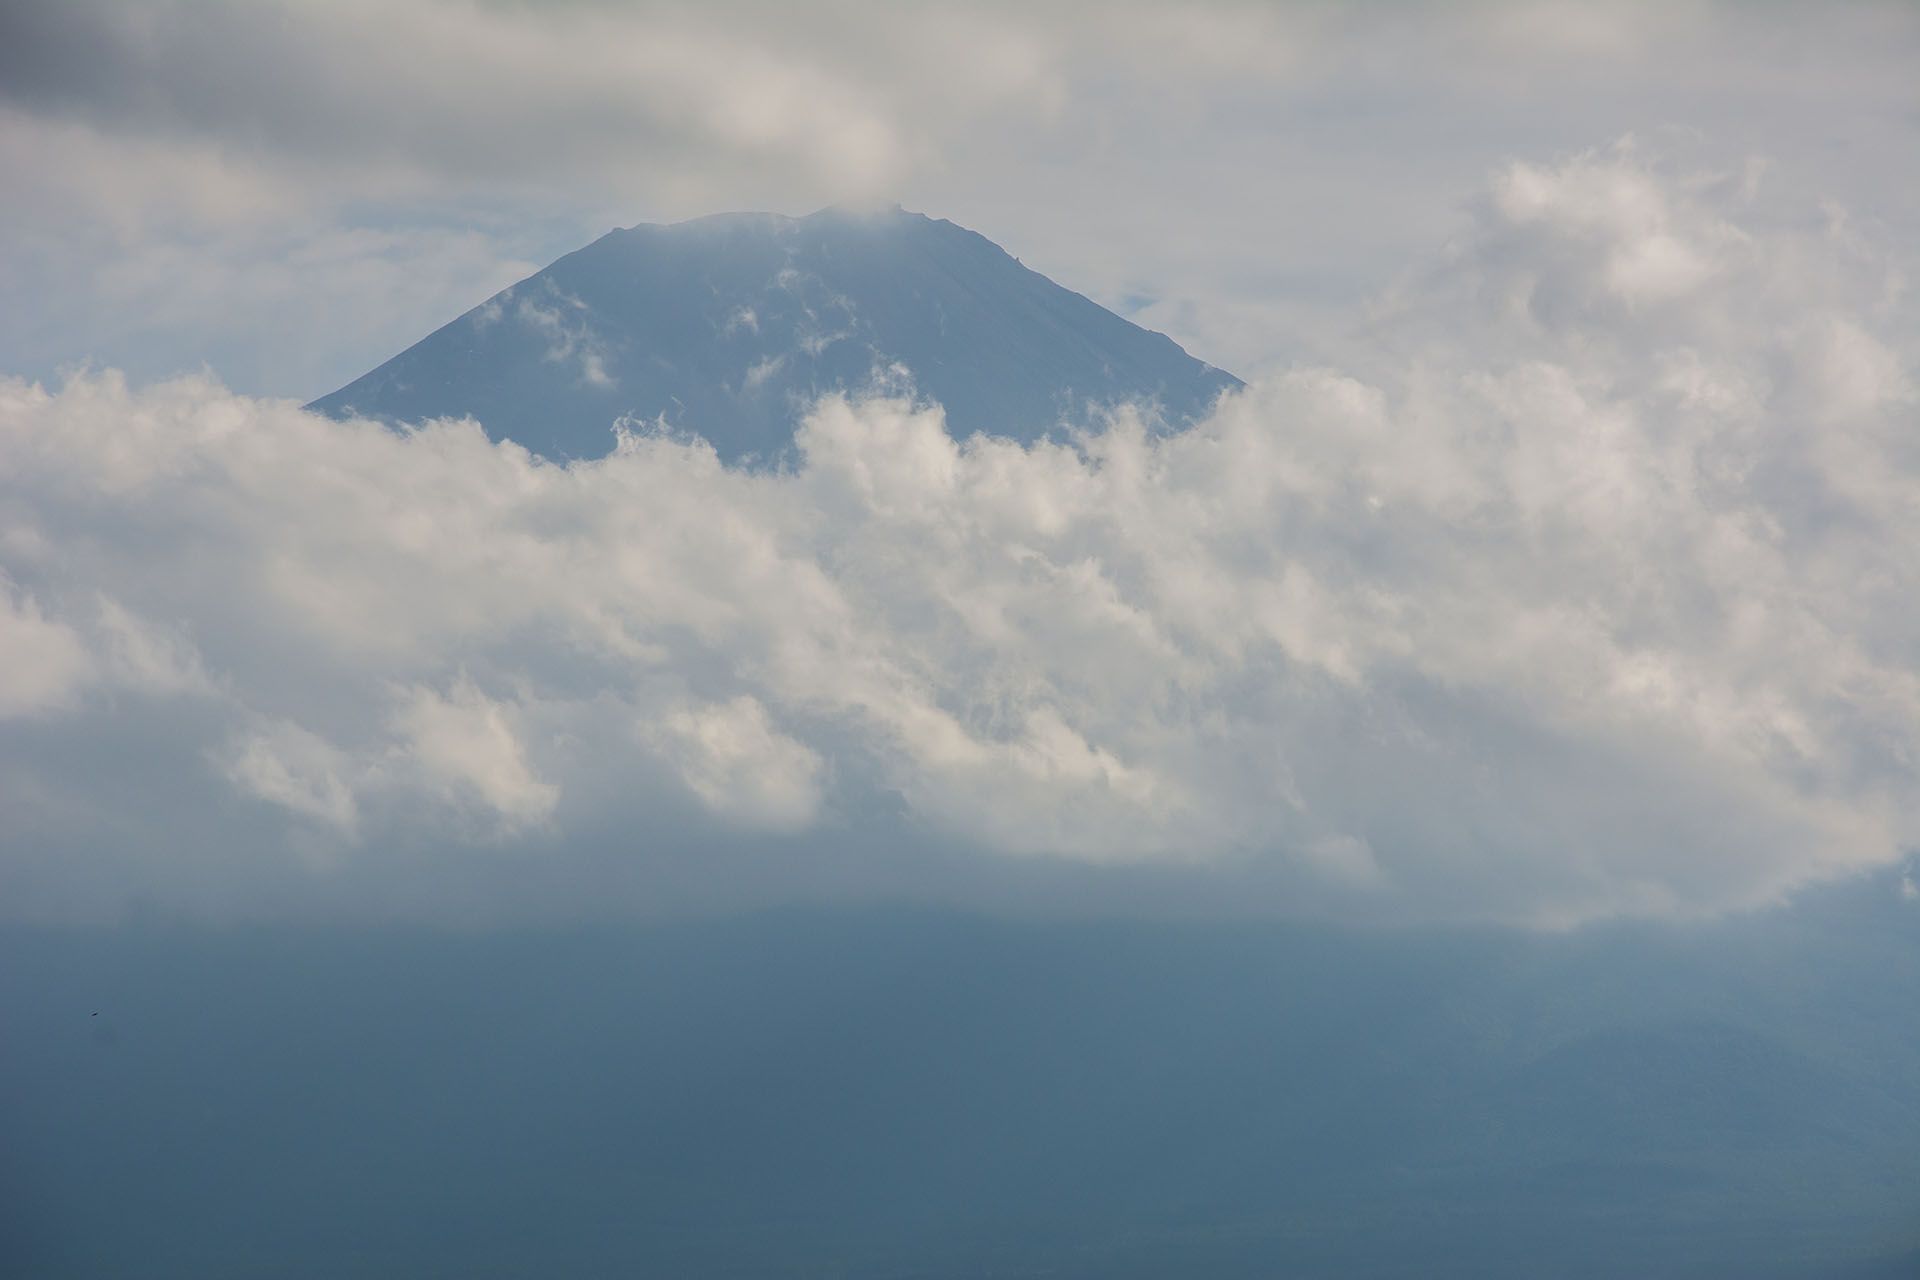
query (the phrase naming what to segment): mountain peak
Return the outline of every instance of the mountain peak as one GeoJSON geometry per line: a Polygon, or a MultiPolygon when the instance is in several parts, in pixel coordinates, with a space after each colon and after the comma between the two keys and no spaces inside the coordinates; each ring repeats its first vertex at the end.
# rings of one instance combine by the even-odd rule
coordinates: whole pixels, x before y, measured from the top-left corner
{"type": "Polygon", "coordinates": [[[1238,380],[1020,264],[997,245],[971,230],[894,205],[881,208],[829,207],[801,217],[746,211],[615,230],[491,298],[378,368],[309,406],[320,412],[407,422],[472,415],[496,438],[510,438],[551,459],[601,456],[613,447],[615,424],[668,426],[701,434],[728,460],[772,459],[787,449],[806,406],[824,392],[862,389],[879,375],[907,369],[919,393],[944,405],[953,434],[990,433],[1027,441],[1084,421],[1097,407],[1124,401],[1152,401],[1174,425],[1189,421],[1238,380]]]}

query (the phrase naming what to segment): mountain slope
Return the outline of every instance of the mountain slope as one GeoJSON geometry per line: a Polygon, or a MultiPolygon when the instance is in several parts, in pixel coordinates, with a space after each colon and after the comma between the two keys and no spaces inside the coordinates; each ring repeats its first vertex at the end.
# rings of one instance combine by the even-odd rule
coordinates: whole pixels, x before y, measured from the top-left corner
{"type": "Polygon", "coordinates": [[[985,238],[951,223],[896,209],[870,215],[830,209],[799,219],[767,214],[732,214],[614,231],[497,295],[371,372],[309,406],[334,416],[362,415],[398,422],[471,414],[490,431],[553,458],[595,457],[610,451],[616,419],[697,431],[729,459],[772,457],[786,447],[805,405],[828,389],[904,384],[945,406],[955,436],[985,432],[1029,441],[1103,403],[1155,401],[1173,425],[1192,420],[1238,380],[1025,267],[985,238]]]}

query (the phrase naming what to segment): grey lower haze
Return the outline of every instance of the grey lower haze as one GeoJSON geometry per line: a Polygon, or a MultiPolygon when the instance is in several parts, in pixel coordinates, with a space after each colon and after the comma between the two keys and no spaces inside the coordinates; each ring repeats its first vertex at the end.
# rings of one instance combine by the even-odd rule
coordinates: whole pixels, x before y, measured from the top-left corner
{"type": "Polygon", "coordinates": [[[1711,927],[1611,926],[1559,937],[1492,931],[1349,931],[1261,922],[998,919],[905,907],[783,912],[640,926],[457,933],[392,928],[187,930],[153,923],[105,935],[13,929],[1,933],[0,1250],[30,1277],[779,1277],[1287,1277],[1455,1280],[1907,1280],[1920,1266],[1919,934],[1910,905],[1878,879],[1711,927]]]}
{"type": "Polygon", "coordinates": [[[635,430],[659,426],[702,435],[726,461],[787,454],[799,422],[822,394],[858,391],[891,378],[944,407],[949,430],[960,438],[984,431],[1030,442],[1120,404],[1157,405],[1173,427],[1189,424],[1241,381],[1186,354],[1165,335],[1148,332],[1024,267],[987,239],[954,224],[897,209],[867,213],[830,209],[799,219],[763,214],[717,215],[671,226],[645,225],[614,231],[491,298],[372,371],[308,406],[319,412],[409,424],[442,417],[474,417],[497,439],[510,439],[549,459],[594,458],[612,451],[617,421],[635,430]]]}

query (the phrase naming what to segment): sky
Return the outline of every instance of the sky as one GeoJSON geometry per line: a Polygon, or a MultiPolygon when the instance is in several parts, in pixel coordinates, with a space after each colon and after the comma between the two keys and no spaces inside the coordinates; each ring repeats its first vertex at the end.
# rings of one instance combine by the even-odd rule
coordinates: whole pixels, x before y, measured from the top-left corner
{"type": "Polygon", "coordinates": [[[613,227],[743,208],[802,214],[831,203],[898,202],[976,229],[1045,273],[1243,375],[1338,354],[1358,308],[1460,235],[1489,174],[1514,159],[1543,164],[1629,137],[1694,169],[1761,169],[1758,217],[1794,222],[1830,199],[1898,244],[1920,228],[1912,168],[1920,30],[1909,5],[1579,5],[1057,4],[769,5],[191,0],[8,0],[0,15],[0,162],[11,176],[0,248],[0,348],[11,371],[42,378],[89,359],[145,379],[208,366],[236,391],[308,400],[341,385],[512,281],[613,227]]]}
{"type": "Polygon", "coordinates": [[[1920,15],[1907,5],[1776,6],[684,6],[11,2],[0,8],[0,442],[0,909],[25,918],[330,913],[474,917],[668,910],[892,892],[1056,909],[1120,906],[1562,926],[1622,916],[1710,916],[1906,859],[1919,841],[1920,334],[1910,289],[1920,229],[1920,15]],[[1127,414],[1069,446],[950,440],[935,407],[882,397],[822,401],[784,472],[735,471],[687,440],[638,439],[606,461],[554,468],[457,423],[405,436],[296,409],[608,227],[720,211],[896,202],[973,227],[1037,268],[1251,381],[1184,436],[1155,437],[1127,414]]]}

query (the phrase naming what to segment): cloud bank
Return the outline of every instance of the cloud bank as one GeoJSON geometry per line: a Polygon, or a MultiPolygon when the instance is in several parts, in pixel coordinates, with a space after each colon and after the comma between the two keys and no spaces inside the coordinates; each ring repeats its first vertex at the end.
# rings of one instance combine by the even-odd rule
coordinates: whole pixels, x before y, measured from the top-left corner
{"type": "Polygon", "coordinates": [[[1166,437],[1131,410],[1079,440],[1035,447],[946,436],[938,407],[883,396],[818,403],[786,471],[729,470],[697,441],[635,435],[603,461],[554,467],[455,421],[403,435],[232,394],[205,377],[134,389],[113,373],[0,385],[0,855],[10,911],[32,915],[160,906],[261,913],[316,892],[374,913],[463,893],[500,912],[594,866],[618,866],[622,904],[636,910],[755,865],[784,887],[857,871],[910,890],[928,849],[974,869],[1065,866],[1084,884],[1205,882],[1257,909],[1562,924],[1603,916],[1716,912],[1902,857],[1920,824],[1920,450],[1914,333],[1900,265],[1839,221],[1783,232],[1742,226],[1743,175],[1670,175],[1624,148],[1496,174],[1467,237],[1377,316],[1372,362],[1350,369],[1300,367],[1259,381],[1189,432],[1166,437]]]}

